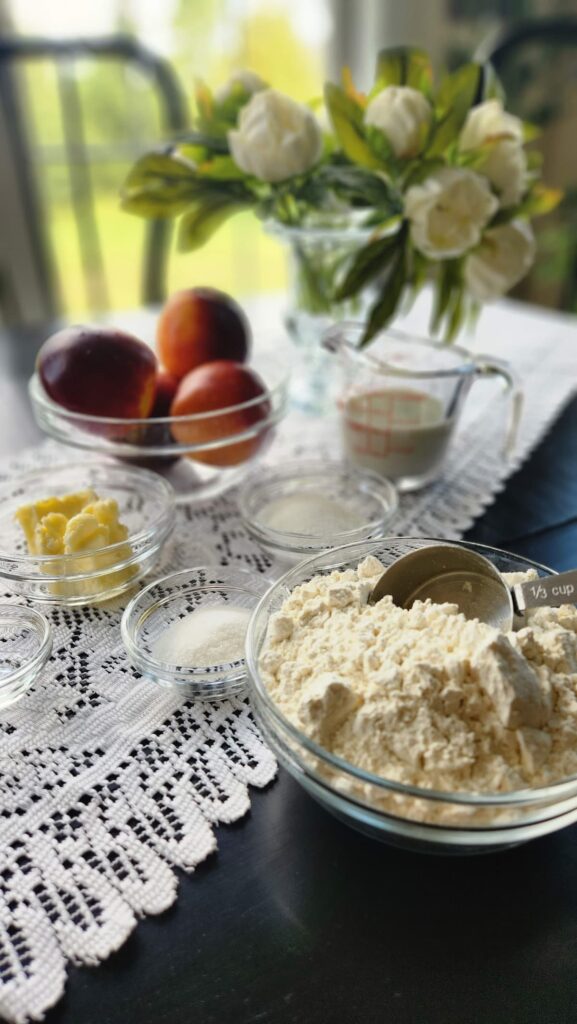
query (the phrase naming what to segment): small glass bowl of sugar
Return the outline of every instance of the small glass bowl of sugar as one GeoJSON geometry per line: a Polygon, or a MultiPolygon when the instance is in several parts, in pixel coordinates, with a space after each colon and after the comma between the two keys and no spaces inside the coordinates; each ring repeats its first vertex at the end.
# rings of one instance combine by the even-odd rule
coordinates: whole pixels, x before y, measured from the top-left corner
{"type": "Polygon", "coordinates": [[[394,484],[373,470],[324,459],[284,463],[282,468],[269,471],[265,466],[248,478],[239,495],[239,509],[246,529],[263,547],[276,556],[290,561],[299,560],[331,548],[383,536],[389,531],[398,507],[398,493],[394,484]]]}
{"type": "Polygon", "coordinates": [[[122,639],[132,664],[147,678],[162,687],[182,689],[186,696],[209,700],[220,700],[241,692],[246,684],[244,657],[244,642],[249,619],[255,607],[272,582],[259,574],[242,569],[201,566],[176,572],[151,583],[136,595],[125,609],[121,624],[122,639]]]}

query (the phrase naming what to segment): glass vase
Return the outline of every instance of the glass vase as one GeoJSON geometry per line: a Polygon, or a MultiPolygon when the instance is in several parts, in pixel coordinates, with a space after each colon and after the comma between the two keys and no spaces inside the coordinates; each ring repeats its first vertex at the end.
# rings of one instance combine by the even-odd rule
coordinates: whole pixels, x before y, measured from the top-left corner
{"type": "Polygon", "coordinates": [[[335,296],[356,254],[370,239],[373,230],[355,226],[341,225],[337,227],[291,227],[268,223],[266,229],[285,245],[288,261],[288,300],[283,320],[296,349],[296,365],[293,372],[292,403],[303,411],[317,413],[334,407],[338,385],[335,359],[321,344],[323,334],[330,325],[347,320],[363,321],[374,296],[374,286],[367,286],[354,296],[343,301],[337,301],[335,296]]]}

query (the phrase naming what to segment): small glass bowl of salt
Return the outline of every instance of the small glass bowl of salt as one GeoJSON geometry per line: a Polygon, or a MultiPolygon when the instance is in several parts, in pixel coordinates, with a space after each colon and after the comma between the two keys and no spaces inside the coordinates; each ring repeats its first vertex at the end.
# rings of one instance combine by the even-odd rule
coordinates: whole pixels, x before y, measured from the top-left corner
{"type": "Polygon", "coordinates": [[[282,468],[269,471],[265,465],[248,478],[239,495],[239,507],[245,527],[264,548],[278,557],[291,561],[299,560],[331,548],[383,536],[388,532],[398,507],[398,491],[393,483],[374,471],[332,460],[305,460],[285,463],[282,468]]]}
{"type": "Polygon", "coordinates": [[[137,594],[126,607],[121,623],[122,639],[132,664],[146,677],[161,687],[182,689],[186,696],[209,700],[220,700],[241,692],[246,684],[244,657],[244,642],[249,619],[255,606],[271,585],[271,581],[255,573],[243,569],[202,566],[178,571],[153,582],[137,594]]]}

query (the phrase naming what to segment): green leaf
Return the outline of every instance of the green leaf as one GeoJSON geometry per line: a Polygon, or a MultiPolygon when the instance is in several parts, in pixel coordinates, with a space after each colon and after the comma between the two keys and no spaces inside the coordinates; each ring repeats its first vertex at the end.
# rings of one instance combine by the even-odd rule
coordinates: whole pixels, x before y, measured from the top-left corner
{"type": "Polygon", "coordinates": [[[414,296],[418,292],[421,287],[426,281],[429,275],[430,261],[416,249],[407,247],[408,254],[407,283],[411,286],[414,296]]]}
{"type": "Polygon", "coordinates": [[[126,187],[139,187],[151,180],[164,179],[170,182],[180,183],[183,179],[188,180],[194,172],[191,167],[177,160],[172,153],[157,153],[153,152],[145,155],[137,160],[128,175],[126,181],[126,187]]]}
{"type": "Polygon", "coordinates": [[[376,174],[362,167],[348,164],[328,164],[319,169],[317,177],[324,184],[331,189],[335,194],[356,206],[366,206],[378,209],[381,213],[380,219],[383,219],[383,211],[387,211],[388,215],[402,212],[402,201],[399,195],[382,176],[376,174]]]}
{"type": "Polygon", "coordinates": [[[520,205],[515,208],[515,217],[530,218],[547,214],[556,208],[562,200],[564,195],[562,190],[553,188],[549,188],[541,184],[537,184],[533,188],[523,200],[520,205]]]}
{"type": "Polygon", "coordinates": [[[330,314],[333,310],[334,295],[332,274],[327,275],[318,266],[313,253],[309,252],[306,245],[296,244],[293,253],[295,262],[294,285],[300,309],[312,314],[330,314]]]}
{"type": "Polygon", "coordinates": [[[361,226],[366,229],[371,228],[375,229],[374,234],[380,236],[396,233],[402,225],[403,217],[401,213],[396,213],[391,216],[388,216],[389,211],[382,209],[371,209],[363,219],[361,226]]]}
{"type": "Polygon", "coordinates": [[[344,280],[338,288],[335,296],[338,302],[357,294],[370,280],[383,273],[398,249],[403,247],[403,239],[397,234],[370,242],[356,254],[344,280]]]}
{"type": "Polygon", "coordinates": [[[486,62],[482,67],[481,93],[477,98],[476,102],[483,100],[498,99],[504,106],[505,102],[505,90],[495,69],[490,62],[486,62]]]}
{"type": "Polygon", "coordinates": [[[187,145],[201,147],[209,153],[218,153],[225,154],[229,153],[229,146],[226,138],[208,131],[192,130],[187,130],[174,136],[175,148],[184,150],[187,145]]]}
{"type": "Polygon", "coordinates": [[[367,125],[365,129],[365,136],[371,150],[381,164],[387,167],[387,170],[398,171],[399,166],[390,143],[384,132],[375,126],[371,125],[367,125]]]}
{"type": "Polygon", "coordinates": [[[430,329],[432,334],[437,334],[442,330],[444,340],[448,342],[454,340],[463,322],[465,314],[465,296],[462,277],[462,259],[447,260],[440,265],[436,283],[435,300],[431,320],[430,329]]]}
{"type": "Polygon", "coordinates": [[[474,61],[463,65],[454,72],[446,76],[442,82],[438,93],[437,106],[443,113],[458,108],[463,121],[469,109],[479,101],[483,80],[483,67],[474,61]]]}
{"type": "Polygon", "coordinates": [[[473,170],[482,170],[495,147],[510,137],[507,133],[503,133],[485,138],[479,146],[464,150],[459,150],[455,153],[454,158],[455,162],[462,166],[466,167],[473,170]]]}
{"type": "Polygon", "coordinates": [[[439,169],[446,166],[446,161],[439,157],[415,161],[403,181],[403,191],[414,185],[419,184],[439,169]]]}
{"type": "Polygon", "coordinates": [[[509,223],[517,219],[530,219],[550,213],[560,204],[564,196],[564,192],[559,189],[549,188],[540,183],[535,183],[519,204],[499,210],[491,222],[491,227],[509,223]]]}
{"type": "Polygon", "coordinates": [[[406,284],[405,263],[403,247],[399,247],[389,266],[389,273],[381,291],[381,297],[373,306],[359,346],[363,347],[381,330],[391,321],[395,314],[406,284]]]}
{"type": "Polygon", "coordinates": [[[534,172],[540,172],[543,164],[543,154],[536,149],[533,149],[527,152],[527,166],[529,171],[534,172]]]}
{"type": "Polygon", "coordinates": [[[221,131],[223,126],[229,129],[237,125],[239,115],[241,110],[250,100],[254,93],[247,91],[240,81],[230,83],[227,97],[219,102],[215,97],[213,102],[214,106],[212,121],[217,122],[221,131]]]}
{"type": "Polygon", "coordinates": [[[204,121],[208,122],[212,119],[214,107],[214,100],[210,89],[202,79],[197,78],[195,84],[195,96],[199,118],[204,121]]]}
{"type": "Polygon", "coordinates": [[[406,85],[418,90],[430,97],[432,90],[433,74],[430,60],[426,52],[415,48],[400,47],[384,49],[378,54],[375,75],[375,84],[372,95],[391,85],[406,85]]]}
{"type": "Polygon", "coordinates": [[[440,330],[442,322],[451,307],[454,291],[460,287],[459,260],[447,260],[440,265],[436,285],[434,303],[430,325],[431,334],[435,334],[440,330]]]}
{"type": "Polygon", "coordinates": [[[216,197],[206,200],[188,213],[183,216],[180,222],[178,236],[178,250],[183,251],[191,251],[202,247],[216,231],[229,217],[245,208],[245,205],[225,197],[216,197]]]}
{"type": "Polygon", "coordinates": [[[335,132],[343,151],[352,162],[371,169],[377,169],[381,167],[381,163],[373,153],[364,137],[362,109],[337,86],[328,82],[325,86],[325,101],[335,132]]]}
{"type": "Polygon", "coordinates": [[[238,166],[230,156],[214,156],[209,159],[199,164],[197,169],[198,177],[226,181],[231,181],[244,180],[247,176],[238,166]]]}
{"type": "Polygon", "coordinates": [[[435,114],[436,123],[426,155],[433,156],[442,155],[459,134],[470,109],[477,101],[482,85],[483,66],[474,63],[464,65],[452,74],[445,77],[439,91],[435,114]]]}
{"type": "Polygon", "coordinates": [[[465,312],[465,299],[463,287],[458,287],[453,293],[451,308],[447,321],[447,327],[444,336],[445,341],[452,342],[456,337],[464,320],[465,312]]]}
{"type": "Polygon", "coordinates": [[[152,153],[140,158],[130,171],[121,191],[121,205],[124,210],[145,217],[172,217],[186,209],[201,190],[193,170],[188,166],[181,163],[170,155],[152,153]]]}
{"type": "Polygon", "coordinates": [[[522,127],[524,143],[529,143],[541,137],[541,129],[536,125],[530,122],[524,121],[522,127]]]}

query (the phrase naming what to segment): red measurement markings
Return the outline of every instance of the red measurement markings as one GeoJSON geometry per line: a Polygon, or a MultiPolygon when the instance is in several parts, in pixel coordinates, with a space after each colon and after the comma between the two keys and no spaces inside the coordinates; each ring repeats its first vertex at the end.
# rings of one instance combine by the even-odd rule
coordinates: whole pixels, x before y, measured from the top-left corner
{"type": "Polygon", "coordinates": [[[352,447],[355,454],[382,457],[393,454],[406,455],[413,454],[416,448],[414,439],[403,433],[423,424],[422,404],[428,400],[428,396],[417,392],[408,391],[371,392],[352,398],[342,407],[347,425],[353,434],[352,447]]]}

